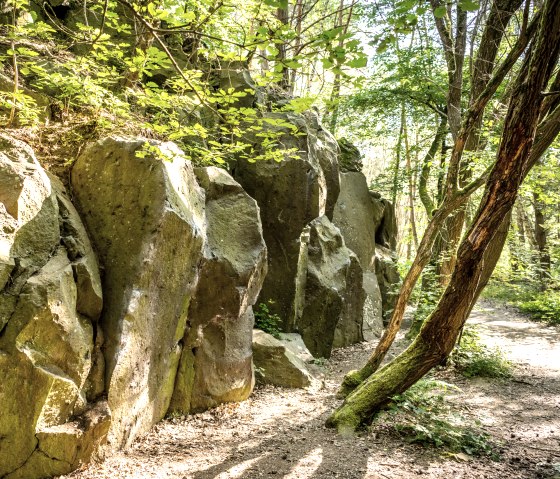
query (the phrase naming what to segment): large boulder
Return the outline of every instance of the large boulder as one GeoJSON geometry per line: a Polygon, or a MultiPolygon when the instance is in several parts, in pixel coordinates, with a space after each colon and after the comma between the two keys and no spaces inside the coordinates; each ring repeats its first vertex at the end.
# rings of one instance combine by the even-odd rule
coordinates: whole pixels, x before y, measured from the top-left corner
{"type": "Polygon", "coordinates": [[[375,230],[376,228],[375,239],[376,243],[393,251],[396,251],[397,239],[398,234],[396,216],[394,207],[391,202],[381,197],[379,193],[370,191],[370,194],[379,211],[382,211],[382,215],[376,223],[375,230]]]}
{"type": "Polygon", "coordinates": [[[341,191],[335,208],[333,221],[340,230],[344,238],[345,243],[357,256],[364,272],[363,285],[366,295],[363,314],[364,338],[371,339],[379,334],[383,328],[381,294],[375,273],[376,232],[383,219],[384,207],[368,190],[367,181],[363,173],[355,171],[348,171],[340,174],[341,180],[341,191]]]}
{"type": "Polygon", "coordinates": [[[347,246],[358,256],[362,268],[367,271],[373,270],[375,247],[376,230],[383,217],[384,207],[371,196],[368,187],[366,177],[361,172],[348,172],[340,174],[341,190],[335,207],[333,221],[340,230],[347,246]]]}
{"type": "Polygon", "coordinates": [[[183,341],[184,346],[171,407],[172,410],[184,412],[204,410],[223,402],[245,400],[251,392],[254,384],[251,343],[253,323],[252,307],[258,296],[266,271],[266,246],[264,242],[257,204],[225,170],[214,167],[195,169],[198,182],[206,192],[206,204],[207,240],[200,268],[200,275],[192,302],[189,309],[189,324],[183,341]]]}
{"type": "Polygon", "coordinates": [[[110,137],[90,145],[80,156],[73,167],[71,181],[78,208],[89,231],[104,272],[103,278],[104,304],[102,324],[105,341],[106,383],[109,404],[113,417],[109,438],[112,447],[126,446],[160,420],[167,412],[173,391],[186,327],[188,307],[193,296],[198,276],[198,265],[201,260],[205,235],[204,192],[198,185],[191,165],[173,143],[150,142],[150,147],[146,149],[147,140],[140,138],[110,137]]]}
{"type": "Polygon", "coordinates": [[[0,476],[11,479],[22,478],[30,479],[68,473],[89,458],[105,440],[110,421],[110,415],[105,403],[87,403],[97,395],[88,393],[92,390],[91,378],[104,369],[102,361],[94,366],[96,325],[102,306],[98,265],[85,230],[59,182],[49,177],[37,162],[29,146],[0,133],[0,270],[4,272],[0,277],[0,459],[0,476]]]}
{"type": "Polygon", "coordinates": [[[338,165],[336,161],[338,146],[332,135],[322,128],[315,113],[311,112],[303,116],[290,113],[271,113],[266,116],[272,122],[270,127],[280,135],[278,140],[288,152],[281,161],[261,161],[253,162],[242,159],[238,161],[233,170],[234,177],[257,202],[260,209],[264,236],[268,250],[268,273],[263,286],[259,301],[265,303],[272,299],[271,309],[281,317],[283,330],[292,331],[295,327],[293,306],[295,294],[295,285],[300,247],[299,241],[303,230],[310,221],[322,215],[332,216],[339,189],[338,165]]]}
{"type": "Polygon", "coordinates": [[[265,384],[270,384],[282,387],[297,388],[304,388],[311,385],[313,380],[313,375],[309,370],[305,361],[301,356],[306,357],[306,350],[301,351],[292,349],[292,338],[278,339],[263,331],[256,329],[253,332],[253,356],[256,373],[259,382],[265,384]]]}
{"type": "Polygon", "coordinates": [[[364,304],[363,317],[363,335],[365,340],[370,341],[378,337],[382,334],[384,325],[383,320],[383,303],[382,294],[376,273],[366,270],[363,275],[363,286],[366,296],[364,304]]]}
{"type": "Polygon", "coordinates": [[[302,308],[296,310],[296,321],[297,327],[309,351],[316,357],[330,358],[332,348],[349,345],[363,340],[362,328],[363,310],[365,296],[362,286],[362,270],[357,257],[344,243],[341,233],[329,220],[326,216],[321,216],[309,224],[306,252],[300,255],[302,259],[300,270],[301,277],[297,278],[298,296],[303,295],[295,302],[302,308]]]}
{"type": "Polygon", "coordinates": [[[383,321],[386,323],[390,320],[398,295],[398,290],[401,280],[397,265],[395,252],[388,249],[382,246],[378,245],[376,252],[375,263],[375,272],[379,286],[382,300],[383,321]]]}

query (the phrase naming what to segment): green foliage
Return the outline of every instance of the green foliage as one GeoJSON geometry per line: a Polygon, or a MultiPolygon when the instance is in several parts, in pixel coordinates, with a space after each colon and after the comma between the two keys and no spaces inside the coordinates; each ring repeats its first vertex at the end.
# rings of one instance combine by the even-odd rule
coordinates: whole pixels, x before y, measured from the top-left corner
{"type": "Polygon", "coordinates": [[[537,292],[534,286],[526,282],[522,283],[510,282],[495,279],[491,279],[482,292],[481,297],[485,299],[502,302],[513,306],[517,306],[521,302],[529,301],[537,292]]]}
{"type": "Polygon", "coordinates": [[[560,291],[556,290],[548,290],[543,292],[539,292],[534,295],[532,299],[518,302],[518,306],[521,311],[529,314],[535,319],[540,320],[552,325],[560,325],[560,291]]]}
{"type": "Polygon", "coordinates": [[[270,311],[269,305],[273,304],[273,300],[270,300],[266,303],[259,303],[254,309],[255,323],[255,327],[269,334],[278,339],[280,338],[280,331],[279,327],[281,323],[281,319],[279,315],[275,314],[270,311]]]}
{"type": "MultiPolygon", "coordinates": [[[[209,0],[155,0],[129,3],[118,0],[88,3],[71,14],[71,22],[57,21],[33,9],[29,0],[8,0],[6,7],[14,12],[12,24],[6,25],[9,48],[0,51],[0,66],[20,84],[24,84],[50,98],[61,121],[65,122],[77,116],[95,118],[99,128],[125,132],[139,132],[151,138],[175,141],[196,164],[224,166],[237,159],[278,161],[298,157],[298,147],[284,144],[285,137],[301,134],[293,124],[275,113],[300,113],[310,108],[319,96],[312,94],[292,100],[281,100],[279,105],[258,104],[256,90],[228,82],[228,71],[238,74],[240,68],[251,70],[255,86],[262,92],[287,80],[306,79],[308,93],[322,91],[325,73],[329,70],[347,83],[355,79],[350,73],[365,66],[367,58],[358,39],[354,38],[353,17],[345,27],[339,26],[336,7],[323,0],[315,3],[301,18],[303,24],[297,25],[295,9],[284,24],[278,15],[278,8],[296,9],[294,5],[284,0],[253,0],[231,5],[209,0]]],[[[40,112],[32,95],[16,87],[13,92],[0,92],[0,122],[10,126],[25,125],[39,127],[40,112]]]]}
{"type": "Polygon", "coordinates": [[[528,314],[534,319],[548,323],[546,324],[556,325],[560,324],[560,290],[551,288],[541,292],[538,288],[538,284],[529,282],[519,283],[491,280],[482,293],[482,297],[488,299],[503,302],[518,309],[524,313],[528,314]]]}
{"type": "Polygon", "coordinates": [[[389,411],[394,429],[402,435],[410,442],[443,449],[448,452],[455,453],[463,452],[472,455],[493,455],[494,447],[488,434],[481,429],[480,421],[470,421],[464,418],[451,403],[446,399],[446,395],[455,391],[461,391],[455,385],[430,378],[424,378],[402,394],[394,396],[389,411]]]}
{"type": "Polygon", "coordinates": [[[501,350],[497,348],[490,348],[481,342],[480,336],[475,328],[466,326],[463,332],[460,341],[452,353],[451,359],[459,371],[466,377],[510,378],[512,374],[512,365],[501,350]]]}

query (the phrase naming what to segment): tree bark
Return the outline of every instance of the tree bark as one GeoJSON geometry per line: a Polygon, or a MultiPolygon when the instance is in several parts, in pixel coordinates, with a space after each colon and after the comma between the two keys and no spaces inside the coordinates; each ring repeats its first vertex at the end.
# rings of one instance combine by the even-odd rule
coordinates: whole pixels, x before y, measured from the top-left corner
{"type": "Polygon", "coordinates": [[[538,252],[538,267],[539,285],[540,289],[544,291],[546,289],[551,278],[551,257],[548,249],[547,232],[545,226],[545,218],[543,210],[543,203],[538,192],[533,192],[533,206],[535,217],[534,227],[536,244],[538,252]]]}

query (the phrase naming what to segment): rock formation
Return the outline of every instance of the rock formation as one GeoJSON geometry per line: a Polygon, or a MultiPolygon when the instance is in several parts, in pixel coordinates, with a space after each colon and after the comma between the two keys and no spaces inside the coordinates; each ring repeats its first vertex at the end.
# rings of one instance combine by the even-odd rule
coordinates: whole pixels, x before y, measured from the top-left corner
{"type": "MultiPolygon", "coordinates": [[[[293,351],[291,338],[278,339],[263,331],[256,329],[253,332],[253,352],[257,378],[262,384],[272,384],[277,386],[295,388],[302,388],[312,385],[313,377],[302,357],[302,351],[293,351]]],[[[305,350],[303,355],[305,358],[305,350]]]]}
{"type": "Polygon", "coordinates": [[[198,185],[191,164],[185,161],[180,150],[172,143],[156,144],[165,159],[156,158],[152,153],[142,157],[136,154],[143,148],[145,140],[111,137],[91,145],[79,157],[72,171],[72,185],[78,206],[104,268],[103,285],[105,301],[102,323],[105,339],[106,379],[109,406],[113,416],[110,437],[112,447],[127,446],[137,435],[145,432],[166,414],[173,391],[187,319],[188,307],[194,293],[205,235],[204,193],[198,185]]]}
{"type": "Polygon", "coordinates": [[[97,263],[87,236],[78,216],[59,183],[48,176],[38,163],[29,146],[0,132],[0,436],[0,476],[11,479],[22,478],[31,479],[69,472],[91,456],[105,440],[110,421],[106,402],[91,403],[103,387],[96,379],[103,374],[103,361],[98,361],[96,344],[99,340],[96,324],[103,304],[97,263]]]}
{"type": "Polygon", "coordinates": [[[324,215],[309,223],[306,259],[299,271],[303,278],[298,278],[298,293],[303,297],[297,301],[303,307],[297,311],[295,320],[298,329],[307,347],[315,357],[329,358],[332,348],[349,345],[363,340],[362,327],[362,317],[364,297],[362,286],[362,270],[355,254],[346,247],[340,232],[324,215]]]}
{"type": "Polygon", "coordinates": [[[183,341],[184,345],[172,403],[171,409],[184,412],[205,410],[222,402],[245,400],[252,391],[254,382],[252,365],[251,334],[254,320],[251,307],[256,300],[266,273],[266,246],[263,239],[258,207],[255,202],[228,173],[215,167],[195,169],[198,182],[205,191],[205,212],[207,228],[207,239],[196,289],[188,314],[188,325],[183,341]]]}
{"type": "Polygon", "coordinates": [[[300,247],[299,242],[303,229],[314,219],[325,214],[331,218],[339,189],[338,170],[336,159],[339,151],[333,136],[322,128],[315,114],[310,113],[306,116],[289,113],[272,114],[297,126],[297,134],[287,129],[280,139],[284,148],[295,148],[299,157],[288,156],[280,162],[261,161],[252,163],[246,160],[239,160],[234,169],[234,177],[257,202],[260,208],[264,236],[268,250],[268,273],[263,286],[259,302],[273,301],[272,309],[282,318],[284,331],[291,331],[295,329],[293,305],[295,294],[295,279],[297,272],[300,247]]]}
{"type": "Polygon", "coordinates": [[[28,146],[0,132],[0,417],[0,477],[34,479],[67,473],[106,448],[124,448],[171,411],[188,413],[247,398],[254,385],[253,355],[262,381],[299,388],[311,384],[310,365],[300,358],[329,357],[333,348],[355,343],[380,332],[382,311],[390,310],[398,275],[393,258],[396,225],[392,205],[368,191],[364,175],[359,172],[359,152],[348,143],[342,147],[346,160],[339,175],[339,149],[332,135],[322,128],[314,112],[303,113],[268,113],[269,117],[283,120],[270,126],[279,129],[283,146],[291,151],[279,162],[238,161],[232,169],[237,182],[226,171],[212,167],[194,169],[176,145],[135,137],[109,137],[87,146],[77,160],[70,175],[76,209],[59,180],[42,170],[28,146]],[[252,305],[265,301],[281,318],[283,331],[292,332],[279,341],[253,329],[254,319],[252,305]]]}

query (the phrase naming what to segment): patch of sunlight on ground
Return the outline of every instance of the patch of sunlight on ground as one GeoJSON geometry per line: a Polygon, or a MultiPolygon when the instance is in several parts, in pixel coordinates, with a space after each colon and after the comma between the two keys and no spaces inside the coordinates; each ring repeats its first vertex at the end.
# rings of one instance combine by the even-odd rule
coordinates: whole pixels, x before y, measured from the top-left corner
{"type": "Polygon", "coordinates": [[[269,454],[264,454],[264,455],[244,461],[244,462],[235,465],[228,470],[221,473],[216,476],[215,475],[215,479],[235,479],[242,478],[245,472],[249,469],[259,461],[269,454]]]}
{"type": "Polygon", "coordinates": [[[323,450],[321,446],[312,450],[298,461],[287,475],[285,475],[283,479],[306,479],[311,478],[320,466],[323,459],[323,450]]]}

